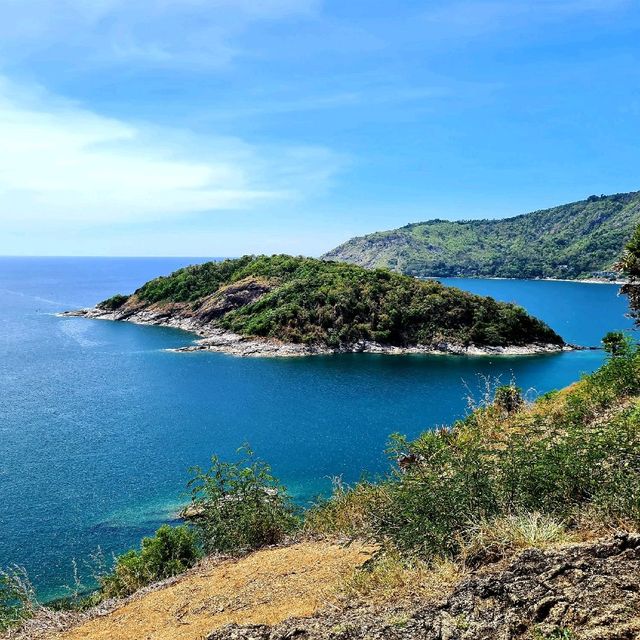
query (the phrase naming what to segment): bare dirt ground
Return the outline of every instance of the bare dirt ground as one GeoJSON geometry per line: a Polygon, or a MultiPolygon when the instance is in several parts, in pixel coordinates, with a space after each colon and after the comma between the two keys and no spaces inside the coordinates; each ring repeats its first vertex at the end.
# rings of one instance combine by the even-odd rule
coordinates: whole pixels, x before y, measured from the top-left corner
{"type": "Polygon", "coordinates": [[[359,544],[343,546],[326,542],[298,543],[288,547],[262,550],[240,559],[206,564],[170,585],[135,598],[110,613],[90,620],[65,632],[47,636],[56,640],[193,640],[204,638],[214,630],[230,623],[245,625],[257,624],[274,625],[292,617],[305,617],[313,615],[326,606],[331,598],[331,590],[346,576],[370,557],[372,549],[359,544]]]}

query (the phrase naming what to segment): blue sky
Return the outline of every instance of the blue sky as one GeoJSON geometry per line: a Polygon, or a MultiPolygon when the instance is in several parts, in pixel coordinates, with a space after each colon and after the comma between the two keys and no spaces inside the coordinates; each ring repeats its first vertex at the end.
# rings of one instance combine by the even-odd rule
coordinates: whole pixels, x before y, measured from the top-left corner
{"type": "Polygon", "coordinates": [[[203,256],[282,252],[317,255],[352,236],[430,218],[504,217],[597,194],[640,190],[640,4],[635,0],[395,0],[0,0],[0,254],[45,255],[158,255],[203,256]]]}

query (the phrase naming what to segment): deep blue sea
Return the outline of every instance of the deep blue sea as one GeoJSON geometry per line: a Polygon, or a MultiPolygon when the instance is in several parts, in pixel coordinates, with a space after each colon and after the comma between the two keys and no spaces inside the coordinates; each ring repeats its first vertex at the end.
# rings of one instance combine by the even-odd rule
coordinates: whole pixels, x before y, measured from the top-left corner
{"type": "MultiPolygon", "coordinates": [[[[183,500],[190,465],[205,465],[213,453],[229,458],[245,441],[269,463],[301,504],[328,490],[332,475],[351,482],[364,473],[374,475],[386,469],[384,450],[389,434],[398,431],[413,437],[423,430],[449,422],[465,414],[469,392],[481,396],[482,376],[500,377],[503,383],[513,379],[532,395],[566,385],[598,367],[604,357],[597,351],[518,357],[390,356],[356,354],[296,359],[243,359],[216,353],[171,353],[164,349],[189,344],[194,337],[178,330],[55,316],[58,311],[92,305],[117,292],[128,293],[147,280],[198,260],[190,259],[0,258],[0,566],[15,562],[26,567],[42,598],[64,595],[64,586],[72,583],[72,559],[84,573],[87,558],[100,547],[107,556],[124,551],[169,519],[183,500]]],[[[454,279],[445,283],[519,304],[546,321],[569,342],[595,346],[606,331],[628,328],[625,299],[617,296],[617,286],[560,282],[454,279]]]]}

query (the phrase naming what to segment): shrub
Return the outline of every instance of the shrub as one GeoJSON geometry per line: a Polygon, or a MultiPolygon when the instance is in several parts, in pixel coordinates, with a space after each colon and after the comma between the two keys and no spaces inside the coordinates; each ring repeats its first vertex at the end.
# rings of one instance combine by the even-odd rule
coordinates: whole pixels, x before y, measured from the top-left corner
{"type": "Polygon", "coordinates": [[[117,294],[101,302],[97,306],[101,309],[113,311],[119,308],[125,304],[130,297],[121,294],[117,294]]]}
{"type": "Polygon", "coordinates": [[[17,625],[33,616],[38,606],[33,588],[24,569],[16,565],[5,570],[0,570],[0,632],[17,625]]]}
{"type": "Polygon", "coordinates": [[[363,537],[371,534],[369,527],[370,521],[369,516],[374,504],[384,502],[388,499],[385,485],[362,481],[351,488],[344,485],[340,479],[334,479],[332,495],[328,498],[323,498],[305,513],[304,527],[306,532],[320,535],[342,534],[352,537],[363,537]]]}
{"type": "Polygon", "coordinates": [[[514,385],[505,385],[497,388],[495,394],[495,398],[494,400],[496,407],[509,414],[513,413],[518,410],[525,404],[522,395],[522,390],[514,385]]]}
{"type": "Polygon", "coordinates": [[[118,557],[112,572],[101,578],[102,593],[106,597],[119,597],[127,595],[151,583],[179,574],[195,564],[200,555],[195,533],[187,526],[172,527],[168,525],[162,525],[153,537],[146,537],[142,541],[140,550],[132,550],[118,557]]]}
{"type": "Polygon", "coordinates": [[[604,350],[612,357],[628,355],[632,348],[631,341],[627,338],[623,332],[617,331],[615,332],[609,332],[603,337],[602,341],[604,350]]]}
{"type": "Polygon", "coordinates": [[[237,463],[222,462],[217,456],[212,456],[210,469],[206,472],[199,468],[193,469],[193,476],[189,483],[192,494],[192,511],[195,515],[193,521],[206,552],[235,553],[279,543],[298,526],[299,522],[294,505],[286,491],[271,474],[270,466],[256,458],[251,450],[246,447],[239,451],[244,455],[237,463]]]}
{"type": "Polygon", "coordinates": [[[492,403],[488,402],[451,428],[426,432],[413,442],[397,437],[392,441],[391,455],[400,462],[374,490],[362,483],[319,506],[311,521],[352,532],[354,513],[360,530],[383,546],[389,545],[405,555],[429,559],[441,556],[455,557],[463,552],[476,523],[483,523],[483,531],[517,546],[515,541],[558,536],[584,520],[584,514],[610,522],[640,523],[640,411],[628,402],[640,389],[640,355],[636,347],[629,347],[611,356],[602,368],[568,389],[542,398],[530,406],[524,406],[515,387],[501,387],[492,403]]]}

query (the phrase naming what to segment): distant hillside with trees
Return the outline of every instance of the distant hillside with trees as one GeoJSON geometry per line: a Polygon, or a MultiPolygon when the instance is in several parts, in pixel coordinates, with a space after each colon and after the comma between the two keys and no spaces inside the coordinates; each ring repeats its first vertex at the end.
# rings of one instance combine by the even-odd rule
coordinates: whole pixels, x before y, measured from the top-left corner
{"type": "Polygon", "coordinates": [[[614,277],[613,266],[621,256],[624,247],[640,220],[640,191],[606,196],[592,196],[582,201],[504,219],[452,221],[438,219],[410,224],[398,229],[378,232],[349,240],[326,254],[325,259],[347,262],[370,268],[388,268],[396,272],[421,277],[491,277],[580,279],[594,277],[614,277]]]}

